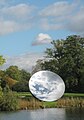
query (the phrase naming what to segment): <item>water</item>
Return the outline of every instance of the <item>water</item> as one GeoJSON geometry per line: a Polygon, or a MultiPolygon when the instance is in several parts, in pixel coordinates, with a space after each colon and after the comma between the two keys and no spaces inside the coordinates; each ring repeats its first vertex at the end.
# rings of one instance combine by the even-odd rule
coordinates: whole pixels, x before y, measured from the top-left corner
{"type": "Polygon", "coordinates": [[[50,108],[52,109],[47,109],[33,110],[24,110],[16,112],[0,112],[0,120],[84,120],[84,109],[79,109],[77,108],[73,109],[67,108],[69,109],[59,108],[50,108]]]}

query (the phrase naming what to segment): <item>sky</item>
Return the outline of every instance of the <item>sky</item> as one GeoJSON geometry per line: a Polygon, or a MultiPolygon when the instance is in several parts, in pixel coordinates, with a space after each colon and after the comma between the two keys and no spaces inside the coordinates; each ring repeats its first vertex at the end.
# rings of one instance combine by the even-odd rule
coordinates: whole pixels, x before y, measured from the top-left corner
{"type": "Polygon", "coordinates": [[[46,49],[51,47],[51,41],[53,40],[62,39],[66,39],[67,36],[76,34],[77,35],[84,36],[84,0],[0,0],[0,55],[2,55],[6,59],[6,63],[2,66],[0,67],[1,69],[5,69],[11,65],[16,65],[21,69],[30,70],[31,72],[32,66],[36,65],[35,64],[38,59],[43,59],[44,57],[44,52],[46,49]]]}

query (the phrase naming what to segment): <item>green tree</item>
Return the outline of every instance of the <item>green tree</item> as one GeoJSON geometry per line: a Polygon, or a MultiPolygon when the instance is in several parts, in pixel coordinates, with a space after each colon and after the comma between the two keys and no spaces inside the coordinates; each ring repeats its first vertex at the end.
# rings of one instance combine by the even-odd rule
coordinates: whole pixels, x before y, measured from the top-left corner
{"type": "Polygon", "coordinates": [[[1,86],[0,87],[0,100],[3,94],[1,86]]]}
{"type": "Polygon", "coordinates": [[[21,81],[19,82],[18,82],[14,85],[12,87],[12,91],[23,92],[28,92],[29,90],[28,81],[21,81]]]}
{"type": "Polygon", "coordinates": [[[21,79],[23,81],[29,81],[29,80],[31,76],[31,74],[23,69],[21,71],[20,69],[21,79]]]}
{"type": "Polygon", "coordinates": [[[50,70],[57,73],[62,77],[65,82],[66,86],[66,91],[69,92],[84,92],[84,88],[82,87],[81,89],[81,85],[84,86],[83,77],[84,79],[84,38],[81,37],[76,35],[72,35],[74,36],[69,36],[65,39],[67,40],[57,40],[52,42],[53,48],[48,48],[46,51],[47,57],[51,60],[47,61],[46,60],[43,64],[42,62],[42,69],[45,69],[50,70]]]}
{"type": "Polygon", "coordinates": [[[5,72],[6,76],[8,75],[9,77],[18,81],[21,80],[21,76],[20,71],[17,66],[9,66],[11,67],[7,68],[5,72]]]}
{"type": "Polygon", "coordinates": [[[4,64],[5,62],[5,58],[4,60],[3,56],[0,56],[0,66],[4,64]]]}
{"type": "Polygon", "coordinates": [[[21,80],[26,81],[24,80],[28,81],[30,77],[31,76],[29,72],[27,72],[23,69],[21,70],[16,66],[10,66],[10,67],[6,69],[4,77],[5,75],[7,78],[7,76],[13,79],[19,81],[23,81],[21,80]]]}

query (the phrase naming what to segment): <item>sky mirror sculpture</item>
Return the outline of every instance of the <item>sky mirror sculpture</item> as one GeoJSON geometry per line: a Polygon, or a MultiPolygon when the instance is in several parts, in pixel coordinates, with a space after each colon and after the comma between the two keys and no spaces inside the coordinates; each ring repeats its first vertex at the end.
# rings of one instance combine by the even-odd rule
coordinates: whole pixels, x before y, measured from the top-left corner
{"type": "Polygon", "coordinates": [[[65,89],[65,85],[61,77],[58,75],[50,71],[38,71],[40,72],[35,72],[37,73],[33,74],[29,81],[29,88],[31,92],[34,96],[40,100],[45,101],[53,101],[57,100],[63,96],[65,89]]]}

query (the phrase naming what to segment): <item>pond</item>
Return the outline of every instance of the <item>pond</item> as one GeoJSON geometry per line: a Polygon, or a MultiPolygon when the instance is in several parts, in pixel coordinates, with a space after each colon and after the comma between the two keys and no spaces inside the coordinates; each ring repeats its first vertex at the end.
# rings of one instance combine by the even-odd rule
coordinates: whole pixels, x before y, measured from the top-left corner
{"type": "Polygon", "coordinates": [[[67,108],[68,109],[62,108],[47,108],[49,109],[45,109],[31,110],[24,110],[16,112],[0,112],[0,120],[84,120],[84,109],[78,108],[71,108],[73,109],[67,108]]]}

